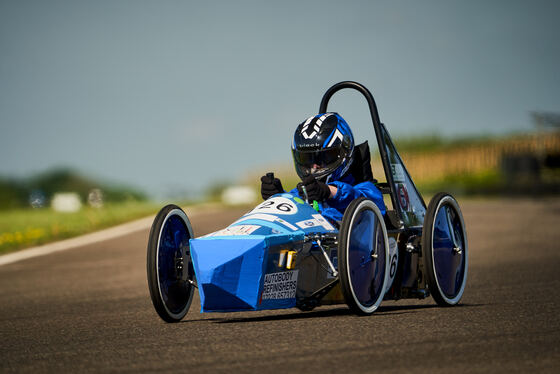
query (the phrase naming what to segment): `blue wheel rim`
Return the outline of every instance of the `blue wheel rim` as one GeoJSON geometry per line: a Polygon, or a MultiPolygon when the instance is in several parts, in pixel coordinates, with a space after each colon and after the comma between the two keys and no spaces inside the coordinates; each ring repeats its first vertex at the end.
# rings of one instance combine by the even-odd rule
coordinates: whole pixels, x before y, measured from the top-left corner
{"type": "Polygon", "coordinates": [[[190,237],[188,230],[183,221],[179,216],[171,215],[165,222],[161,230],[158,252],[158,279],[161,296],[166,307],[171,313],[178,314],[183,310],[190,297],[190,284],[185,281],[183,276],[178,280],[178,272],[176,264],[178,256],[183,257],[184,261],[183,267],[185,272],[187,271],[191,274],[190,264],[185,260],[185,248],[188,246],[190,237]]]}
{"type": "Polygon", "coordinates": [[[374,212],[370,210],[364,210],[356,215],[351,230],[348,249],[348,265],[351,285],[357,300],[364,306],[368,307],[374,304],[379,298],[381,291],[382,293],[385,274],[385,242],[382,229],[374,212]]]}
{"type": "Polygon", "coordinates": [[[433,266],[437,282],[441,291],[449,298],[453,298],[458,295],[461,290],[465,273],[465,250],[463,230],[460,219],[456,211],[450,205],[443,205],[438,211],[434,222],[432,242],[433,254],[433,266]]]}

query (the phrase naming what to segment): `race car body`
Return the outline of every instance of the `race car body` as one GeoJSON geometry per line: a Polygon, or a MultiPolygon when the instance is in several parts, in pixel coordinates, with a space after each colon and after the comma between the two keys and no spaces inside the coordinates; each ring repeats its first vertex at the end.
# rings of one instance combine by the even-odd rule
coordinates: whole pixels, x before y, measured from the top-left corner
{"type": "MultiPolygon", "coordinates": [[[[190,247],[203,312],[273,309],[295,307],[298,299],[303,299],[333,280],[332,272],[318,271],[321,266],[329,268],[328,260],[321,254],[322,250],[308,240],[309,237],[324,236],[336,236],[338,230],[308,204],[299,198],[288,194],[279,194],[267,200],[226,228],[202,237],[190,240],[190,247]]],[[[336,247],[331,247],[326,253],[331,263],[337,263],[336,247]]]]}

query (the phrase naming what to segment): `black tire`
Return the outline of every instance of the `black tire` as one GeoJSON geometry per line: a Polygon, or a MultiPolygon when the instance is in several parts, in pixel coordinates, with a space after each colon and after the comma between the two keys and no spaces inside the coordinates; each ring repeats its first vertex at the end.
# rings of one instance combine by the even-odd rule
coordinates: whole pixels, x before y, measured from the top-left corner
{"type": "Polygon", "coordinates": [[[422,254],[429,291],[439,306],[451,306],[458,303],[462,297],[466,284],[468,268],[468,244],[464,220],[458,203],[451,195],[443,192],[435,195],[429,203],[424,221],[422,235],[422,254]]]}
{"type": "Polygon", "coordinates": [[[194,271],[190,255],[189,240],[193,235],[191,225],[184,211],[176,205],[167,205],[157,214],[150,231],[147,252],[147,275],[150,294],[152,302],[159,316],[166,322],[178,322],[187,314],[193,297],[194,271]]]}
{"type": "Polygon", "coordinates": [[[362,197],[355,200],[349,205],[344,214],[339,233],[338,256],[338,267],[341,289],[346,302],[352,311],[362,315],[370,315],[377,309],[384,297],[389,273],[389,250],[387,233],[384,220],[378,207],[372,201],[362,197]]]}

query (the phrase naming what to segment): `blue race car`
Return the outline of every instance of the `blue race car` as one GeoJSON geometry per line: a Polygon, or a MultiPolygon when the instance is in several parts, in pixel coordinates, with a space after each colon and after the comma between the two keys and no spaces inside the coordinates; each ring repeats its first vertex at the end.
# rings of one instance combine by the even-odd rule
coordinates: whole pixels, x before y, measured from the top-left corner
{"type": "Polygon", "coordinates": [[[448,193],[437,193],[427,207],[415,186],[384,125],[380,122],[375,102],[370,92],[359,83],[347,81],[333,85],[323,96],[319,112],[325,114],[328,102],[334,93],[344,88],[354,89],[362,93],[368,102],[386,181],[376,184],[391,204],[384,216],[371,200],[359,198],[348,205],[341,222],[331,222],[300,197],[285,193],[272,196],[226,228],[202,237],[195,238],[187,215],[176,205],[167,205],[156,216],[150,232],[147,255],[148,284],[153,305],[161,318],[168,322],[179,322],[188,312],[195,288],[199,290],[202,312],[229,312],[289,308],[296,307],[302,310],[310,310],[321,305],[346,303],[355,313],[368,315],[374,312],[384,299],[423,298],[431,295],[439,305],[448,306],[459,303],[465,289],[468,266],[468,248],[465,225],[458,202],[448,193]]]}

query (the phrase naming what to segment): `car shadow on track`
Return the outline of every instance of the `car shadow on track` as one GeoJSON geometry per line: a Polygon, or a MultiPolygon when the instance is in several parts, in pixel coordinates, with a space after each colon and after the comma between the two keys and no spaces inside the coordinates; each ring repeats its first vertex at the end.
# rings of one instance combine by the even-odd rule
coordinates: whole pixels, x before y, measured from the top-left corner
{"type": "MultiPolygon", "coordinates": [[[[341,307],[322,310],[315,310],[306,312],[300,311],[289,313],[260,315],[252,317],[216,318],[206,318],[198,320],[184,320],[183,323],[196,322],[209,322],[222,324],[225,323],[237,323],[256,322],[277,321],[316,318],[321,318],[349,316],[361,317],[346,307],[341,307]]],[[[405,305],[382,305],[372,316],[376,316],[391,315],[413,313],[417,311],[441,307],[435,304],[405,305]]],[[[454,307],[475,307],[481,305],[469,304],[460,304],[454,307]]]]}
{"type": "MultiPolygon", "coordinates": [[[[405,305],[384,305],[379,307],[379,309],[374,313],[380,315],[397,314],[402,314],[409,313],[416,310],[428,309],[449,308],[440,306],[434,303],[434,304],[405,305]]],[[[450,308],[476,307],[483,306],[483,304],[465,304],[461,303],[453,306],[450,308]]]]}
{"type": "Polygon", "coordinates": [[[323,318],[328,317],[345,316],[355,314],[347,308],[336,308],[338,309],[319,310],[306,312],[298,311],[293,313],[283,314],[269,315],[250,317],[226,318],[216,318],[211,321],[215,323],[234,323],[255,322],[274,321],[289,320],[300,319],[315,318],[319,317],[323,318]]]}

